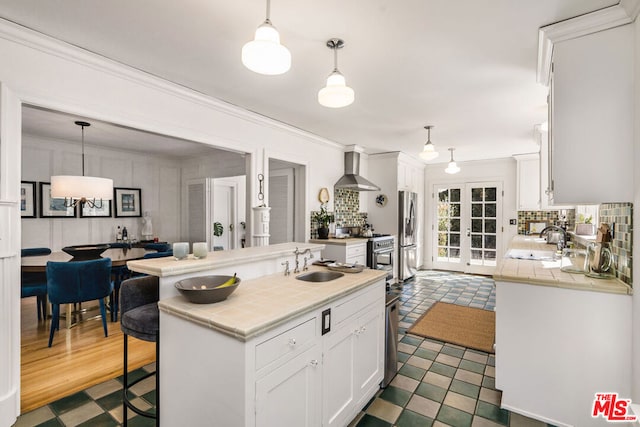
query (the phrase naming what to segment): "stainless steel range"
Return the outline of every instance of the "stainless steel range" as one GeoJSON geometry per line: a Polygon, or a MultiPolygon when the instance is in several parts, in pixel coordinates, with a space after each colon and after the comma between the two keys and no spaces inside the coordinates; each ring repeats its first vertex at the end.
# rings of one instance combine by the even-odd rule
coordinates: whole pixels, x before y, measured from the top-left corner
{"type": "Polygon", "coordinates": [[[387,271],[386,281],[388,282],[393,279],[393,262],[395,245],[393,236],[386,234],[373,234],[373,237],[370,237],[367,243],[367,265],[369,268],[387,271]]]}

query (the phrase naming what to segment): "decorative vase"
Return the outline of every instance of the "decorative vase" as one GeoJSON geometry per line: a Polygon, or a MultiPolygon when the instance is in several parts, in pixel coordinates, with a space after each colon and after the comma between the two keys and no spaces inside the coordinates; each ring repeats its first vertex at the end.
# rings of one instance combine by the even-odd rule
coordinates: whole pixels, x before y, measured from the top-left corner
{"type": "Polygon", "coordinates": [[[318,233],[318,238],[321,239],[328,239],[329,233],[329,228],[327,227],[321,227],[317,229],[318,233]]]}

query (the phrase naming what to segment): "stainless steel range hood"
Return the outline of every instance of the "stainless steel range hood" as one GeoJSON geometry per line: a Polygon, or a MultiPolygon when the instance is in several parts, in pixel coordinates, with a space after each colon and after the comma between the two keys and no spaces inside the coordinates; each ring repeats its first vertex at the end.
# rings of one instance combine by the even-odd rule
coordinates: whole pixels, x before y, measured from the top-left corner
{"type": "Polygon", "coordinates": [[[341,188],[359,191],[378,191],[381,189],[371,182],[359,175],[360,157],[360,153],[353,151],[345,152],[344,157],[344,164],[345,172],[343,176],[338,180],[334,186],[336,188],[341,188]]]}

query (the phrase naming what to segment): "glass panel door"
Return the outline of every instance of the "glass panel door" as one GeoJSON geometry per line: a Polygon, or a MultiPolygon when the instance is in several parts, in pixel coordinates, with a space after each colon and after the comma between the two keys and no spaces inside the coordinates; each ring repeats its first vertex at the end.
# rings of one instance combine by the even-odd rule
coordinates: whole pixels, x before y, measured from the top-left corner
{"type": "Polygon", "coordinates": [[[475,183],[438,185],[434,186],[435,212],[433,259],[433,268],[481,274],[492,274],[497,264],[497,259],[502,228],[501,218],[502,206],[502,185],[497,182],[475,183]]]}
{"type": "Polygon", "coordinates": [[[434,191],[436,199],[435,251],[434,268],[462,271],[463,267],[461,256],[462,230],[461,216],[462,208],[462,202],[461,198],[464,187],[459,187],[437,186],[434,191]]]}
{"type": "Polygon", "coordinates": [[[470,199],[469,224],[467,232],[470,238],[469,255],[466,271],[471,273],[488,274],[492,273],[497,264],[498,236],[498,230],[502,230],[501,219],[501,191],[501,185],[497,183],[472,183],[467,185],[467,193],[470,199]]]}

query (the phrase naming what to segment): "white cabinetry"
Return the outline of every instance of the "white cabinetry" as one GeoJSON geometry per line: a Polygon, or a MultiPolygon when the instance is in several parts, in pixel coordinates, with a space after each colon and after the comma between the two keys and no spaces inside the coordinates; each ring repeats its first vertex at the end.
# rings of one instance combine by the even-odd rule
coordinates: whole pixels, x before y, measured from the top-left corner
{"type": "MultiPolygon", "coordinates": [[[[364,265],[366,265],[366,241],[357,241],[353,243],[346,241],[333,241],[329,240],[325,242],[326,246],[323,252],[323,257],[327,259],[335,259],[337,262],[364,265]]],[[[313,240],[317,242],[320,240],[313,240]]]]}
{"type": "Polygon", "coordinates": [[[618,392],[620,396],[630,396],[631,382],[629,371],[631,364],[631,296],[508,282],[496,281],[496,388],[502,390],[501,407],[556,425],[601,426],[604,422],[590,417],[595,393],[610,390],[618,392]]]}
{"type": "Polygon", "coordinates": [[[608,202],[625,202],[633,200],[633,139],[634,83],[633,25],[625,25],[561,42],[554,43],[550,93],[550,155],[551,179],[550,186],[554,191],[553,199],[555,203],[572,204],[588,204],[608,202]]]}
{"type": "Polygon", "coordinates": [[[362,305],[372,298],[372,293],[347,302],[336,308],[336,324],[333,331],[326,336],[323,349],[324,361],[323,384],[330,384],[332,391],[323,393],[323,426],[343,426],[348,424],[379,386],[380,379],[383,374],[383,342],[378,338],[384,335],[384,313],[378,309],[379,303],[373,302],[362,309],[362,305]],[[341,308],[353,314],[343,321],[339,321],[339,312],[341,308]],[[351,310],[356,309],[355,313],[351,310]]]}
{"type": "Polygon", "coordinates": [[[541,208],[540,191],[540,159],[539,154],[535,154],[513,155],[517,163],[517,190],[518,210],[538,210],[541,208]]]}
{"type": "Polygon", "coordinates": [[[279,367],[256,381],[256,427],[291,426],[299,426],[304,427],[319,426],[321,385],[320,370],[319,366],[322,356],[321,346],[315,345],[287,363],[279,367]]]}
{"type": "Polygon", "coordinates": [[[306,314],[295,317],[285,323],[246,341],[241,340],[173,315],[161,312],[161,328],[167,337],[160,357],[164,388],[160,396],[162,425],[208,426],[213,424],[246,427],[347,425],[375,394],[383,377],[384,363],[384,339],[385,281],[381,277],[375,283],[306,314]],[[331,309],[330,331],[322,336],[322,312],[331,309]]]}

